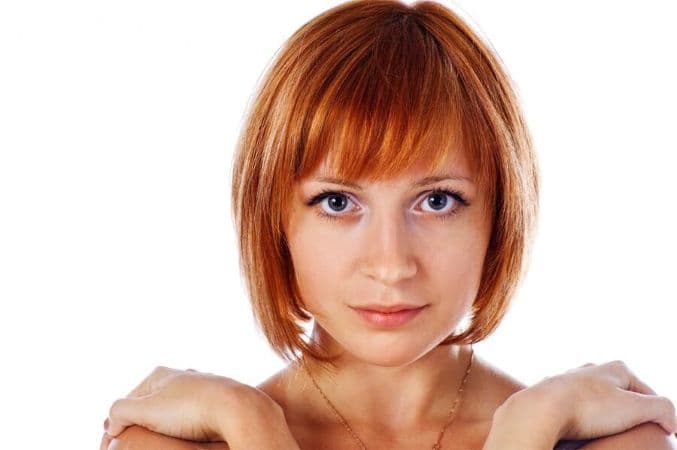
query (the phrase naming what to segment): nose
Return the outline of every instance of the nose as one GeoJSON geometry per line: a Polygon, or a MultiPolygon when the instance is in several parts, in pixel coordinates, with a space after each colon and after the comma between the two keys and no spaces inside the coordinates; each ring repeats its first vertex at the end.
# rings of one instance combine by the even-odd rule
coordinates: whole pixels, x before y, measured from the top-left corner
{"type": "Polygon", "coordinates": [[[367,226],[369,231],[365,234],[364,246],[365,254],[361,272],[383,284],[393,285],[416,274],[417,268],[412,250],[411,231],[407,229],[406,219],[402,216],[396,217],[392,214],[373,215],[367,226]]]}

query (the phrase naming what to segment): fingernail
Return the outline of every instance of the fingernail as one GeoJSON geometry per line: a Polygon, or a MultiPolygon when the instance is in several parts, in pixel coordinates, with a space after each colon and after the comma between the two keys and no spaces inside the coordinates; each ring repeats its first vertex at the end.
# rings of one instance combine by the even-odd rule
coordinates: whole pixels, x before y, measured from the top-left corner
{"type": "Polygon", "coordinates": [[[107,431],[108,431],[109,423],[109,421],[107,417],[104,422],[104,430],[107,431]]]}

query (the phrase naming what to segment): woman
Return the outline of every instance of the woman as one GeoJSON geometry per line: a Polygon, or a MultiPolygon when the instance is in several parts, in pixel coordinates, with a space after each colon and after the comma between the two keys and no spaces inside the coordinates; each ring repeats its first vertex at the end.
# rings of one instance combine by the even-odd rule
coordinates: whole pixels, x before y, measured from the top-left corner
{"type": "Polygon", "coordinates": [[[256,317],[272,347],[291,364],[255,388],[210,374],[159,368],[125,399],[114,403],[108,422],[113,448],[229,448],[222,443],[198,444],[187,440],[224,440],[233,448],[505,449],[514,448],[673,448],[674,406],[635,377],[621,362],[584,366],[528,387],[475,354],[471,345],[488,337],[500,323],[526,267],[536,222],[539,184],[536,160],[527,128],[509,77],[497,57],[461,18],[434,1],[409,6],[395,1],[356,1],[334,7],[302,26],[287,42],[265,78],[248,115],[234,163],[232,198],[244,272],[256,317]],[[315,319],[311,338],[305,341],[300,321],[315,319]]]}

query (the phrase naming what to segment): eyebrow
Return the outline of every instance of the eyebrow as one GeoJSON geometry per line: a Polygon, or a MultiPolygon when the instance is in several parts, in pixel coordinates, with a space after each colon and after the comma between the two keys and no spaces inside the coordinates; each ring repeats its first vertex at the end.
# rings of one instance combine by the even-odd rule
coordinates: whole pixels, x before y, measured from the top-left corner
{"type": "MultiPolygon", "coordinates": [[[[470,178],[463,176],[448,174],[440,174],[442,175],[427,176],[418,181],[412,183],[411,187],[414,188],[429,185],[441,181],[448,180],[465,181],[471,183],[473,182],[470,178]]],[[[336,177],[326,176],[313,178],[313,181],[330,183],[335,184],[339,184],[351,187],[358,190],[362,190],[363,187],[353,182],[336,177]]]]}

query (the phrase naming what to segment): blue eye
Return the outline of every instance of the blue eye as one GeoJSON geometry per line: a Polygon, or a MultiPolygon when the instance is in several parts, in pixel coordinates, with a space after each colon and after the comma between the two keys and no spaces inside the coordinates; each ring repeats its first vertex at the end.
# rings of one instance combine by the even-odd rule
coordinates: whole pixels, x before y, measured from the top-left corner
{"type": "MultiPolygon", "coordinates": [[[[424,205],[428,205],[432,207],[433,211],[440,211],[446,206],[450,203],[448,199],[450,195],[443,192],[435,191],[425,197],[424,205]]],[[[458,202],[455,198],[452,203],[458,202]]]]}
{"type": "Polygon", "coordinates": [[[347,203],[351,201],[346,195],[339,193],[337,194],[327,194],[324,199],[328,200],[327,205],[334,211],[339,212],[344,210],[347,203]]]}
{"type": "MultiPolygon", "coordinates": [[[[339,212],[345,210],[345,206],[348,202],[352,202],[347,193],[340,191],[336,191],[328,189],[324,189],[318,194],[311,198],[307,203],[308,206],[312,206],[324,202],[324,200],[328,200],[327,205],[331,210],[339,212]]],[[[323,204],[320,204],[320,208],[315,210],[319,217],[332,221],[338,220],[342,220],[345,214],[338,215],[326,212],[325,208],[322,208],[323,204]]]]}
{"type": "MultiPolygon", "coordinates": [[[[432,210],[423,210],[427,212],[432,212],[435,217],[441,220],[446,219],[456,214],[463,208],[469,205],[462,193],[455,190],[448,189],[437,188],[425,194],[422,204],[431,206],[432,210]],[[443,214],[438,212],[442,210],[451,203],[451,209],[447,208],[443,214]],[[451,202],[447,199],[451,197],[451,202]]],[[[343,220],[348,214],[340,213],[347,210],[347,204],[353,203],[348,192],[325,189],[307,201],[307,206],[314,206],[319,204],[320,208],[314,208],[319,217],[332,221],[343,220]],[[328,211],[325,207],[324,199],[329,201],[326,204],[328,211]]]]}

